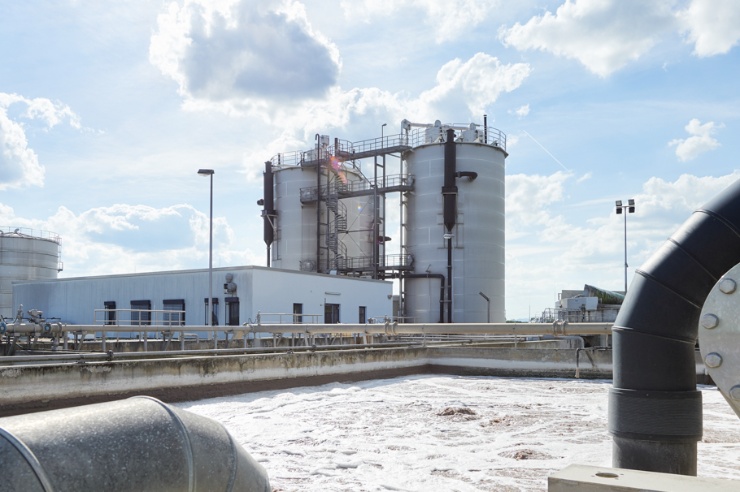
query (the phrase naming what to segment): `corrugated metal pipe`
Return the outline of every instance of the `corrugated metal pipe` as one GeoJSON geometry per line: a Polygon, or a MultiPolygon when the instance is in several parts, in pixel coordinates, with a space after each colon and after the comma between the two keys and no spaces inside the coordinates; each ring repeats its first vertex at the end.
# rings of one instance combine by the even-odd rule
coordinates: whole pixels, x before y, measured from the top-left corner
{"type": "Polygon", "coordinates": [[[135,397],[124,400],[4,418],[0,418],[0,457],[3,467],[0,489],[33,492],[100,490],[109,491],[250,491],[269,492],[271,488],[264,468],[250,457],[218,422],[167,405],[150,397],[135,397]]]}
{"type": "Polygon", "coordinates": [[[740,261],[740,179],[693,214],[635,274],[613,328],[613,385],[609,397],[609,430],[613,436],[613,463],[614,467],[696,476],[697,468],[697,442],[702,438],[702,407],[701,394],[696,388],[696,372],[695,351],[700,313],[706,298],[719,278],[740,261]]]}

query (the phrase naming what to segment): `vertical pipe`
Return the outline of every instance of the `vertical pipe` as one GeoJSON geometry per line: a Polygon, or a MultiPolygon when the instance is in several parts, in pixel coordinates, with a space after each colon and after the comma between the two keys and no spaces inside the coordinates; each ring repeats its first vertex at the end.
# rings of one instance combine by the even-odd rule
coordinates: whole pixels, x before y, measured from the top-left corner
{"type": "Polygon", "coordinates": [[[317,273],[322,271],[320,260],[321,258],[321,178],[320,153],[320,136],[317,132],[315,136],[316,140],[316,164],[317,184],[316,207],[317,214],[316,215],[316,227],[317,231],[316,236],[316,269],[317,273]]]}
{"type": "Polygon", "coordinates": [[[446,140],[444,146],[444,183],[442,188],[443,202],[443,220],[446,230],[445,237],[447,241],[447,289],[448,293],[447,298],[447,322],[452,323],[453,298],[452,277],[452,232],[456,223],[456,206],[458,189],[455,183],[456,175],[456,153],[455,130],[451,128],[446,130],[446,140]]]}
{"type": "Polygon", "coordinates": [[[373,260],[372,258],[373,266],[373,279],[378,279],[379,259],[379,223],[378,225],[379,218],[378,185],[378,175],[377,171],[378,167],[377,156],[375,156],[374,159],[373,202],[373,260]]]}
{"type": "Polygon", "coordinates": [[[270,160],[265,162],[265,170],[263,174],[263,203],[263,237],[267,247],[267,267],[270,267],[271,260],[270,255],[271,245],[274,240],[274,222],[275,218],[274,201],[274,177],[270,160]]]}
{"type": "Polygon", "coordinates": [[[453,308],[452,301],[453,297],[452,284],[452,239],[451,235],[448,235],[447,242],[447,322],[452,324],[452,314],[453,308]]]}

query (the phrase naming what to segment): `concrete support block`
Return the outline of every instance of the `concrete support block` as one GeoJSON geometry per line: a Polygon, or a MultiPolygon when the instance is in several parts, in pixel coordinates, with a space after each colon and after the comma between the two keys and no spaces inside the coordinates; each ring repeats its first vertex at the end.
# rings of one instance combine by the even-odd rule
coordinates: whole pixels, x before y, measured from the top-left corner
{"type": "Polygon", "coordinates": [[[579,465],[571,465],[549,477],[548,478],[548,492],[623,492],[627,491],[642,492],[727,492],[740,490],[740,481],[724,479],[695,477],[690,476],[632,470],[628,469],[579,465]]]}

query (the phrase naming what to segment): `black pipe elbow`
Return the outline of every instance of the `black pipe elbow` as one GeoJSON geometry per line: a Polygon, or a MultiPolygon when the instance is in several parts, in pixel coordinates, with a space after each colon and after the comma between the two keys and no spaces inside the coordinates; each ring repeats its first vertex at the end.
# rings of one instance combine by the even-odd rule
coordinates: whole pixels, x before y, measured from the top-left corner
{"type": "Polygon", "coordinates": [[[622,468],[696,476],[697,442],[702,438],[702,418],[701,393],[696,390],[696,343],[701,309],[714,284],[731,268],[740,261],[740,179],[692,215],[641,268],[637,270],[613,327],[613,362],[614,378],[609,397],[609,430],[613,437],[613,466],[622,468]]]}

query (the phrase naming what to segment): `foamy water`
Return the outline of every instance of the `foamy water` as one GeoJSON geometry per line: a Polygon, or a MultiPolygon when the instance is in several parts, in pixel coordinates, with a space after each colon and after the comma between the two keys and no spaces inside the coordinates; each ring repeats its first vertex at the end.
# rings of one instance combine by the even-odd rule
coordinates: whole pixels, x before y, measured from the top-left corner
{"type": "MultiPolygon", "coordinates": [[[[548,476],[572,463],[611,467],[611,439],[607,431],[607,395],[611,381],[441,376],[417,376],[262,392],[183,403],[177,406],[221,422],[244,448],[267,469],[274,491],[546,491],[548,476]]],[[[740,479],[740,421],[715,387],[701,386],[704,403],[704,439],[699,444],[698,476],[740,479]]]]}

